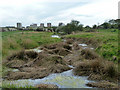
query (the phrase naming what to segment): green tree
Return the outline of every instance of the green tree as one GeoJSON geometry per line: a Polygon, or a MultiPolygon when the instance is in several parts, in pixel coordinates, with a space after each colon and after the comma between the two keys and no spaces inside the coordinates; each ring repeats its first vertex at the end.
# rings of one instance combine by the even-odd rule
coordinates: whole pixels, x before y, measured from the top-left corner
{"type": "Polygon", "coordinates": [[[80,24],[80,22],[76,20],[73,20],[65,26],[65,31],[64,32],[68,34],[72,34],[70,33],[78,31],[83,31],[83,26],[84,25],[80,24]]]}
{"type": "Polygon", "coordinates": [[[97,25],[93,25],[93,29],[96,29],[97,27],[97,25]]]}
{"type": "Polygon", "coordinates": [[[112,26],[107,22],[105,22],[100,26],[103,26],[104,29],[108,29],[112,26]]]}
{"type": "Polygon", "coordinates": [[[84,28],[89,29],[90,29],[92,28],[88,25],[84,28]]]}

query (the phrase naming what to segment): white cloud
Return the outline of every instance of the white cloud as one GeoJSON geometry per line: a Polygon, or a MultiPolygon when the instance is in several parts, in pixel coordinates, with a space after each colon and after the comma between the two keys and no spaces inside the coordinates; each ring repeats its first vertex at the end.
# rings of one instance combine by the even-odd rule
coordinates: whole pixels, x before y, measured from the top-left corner
{"type": "Polygon", "coordinates": [[[46,23],[49,22],[54,23],[52,24],[56,25],[60,22],[68,23],[70,20],[74,19],[78,20],[82,23],[86,25],[91,25],[104,22],[105,20],[112,19],[117,19],[118,15],[118,0],[0,0],[0,26],[13,25],[15,25],[17,21],[18,22],[22,22],[24,26],[25,25],[28,25],[32,23],[36,23],[38,24],[42,22],[46,23]]]}

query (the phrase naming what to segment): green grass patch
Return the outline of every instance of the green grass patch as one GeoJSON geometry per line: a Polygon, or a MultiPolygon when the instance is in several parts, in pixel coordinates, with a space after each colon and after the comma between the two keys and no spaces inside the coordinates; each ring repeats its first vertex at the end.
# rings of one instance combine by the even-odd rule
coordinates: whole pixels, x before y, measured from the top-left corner
{"type": "Polygon", "coordinates": [[[119,46],[118,48],[118,32],[117,28],[116,30],[114,29],[98,29],[97,32],[80,32],[76,34],[66,35],[66,37],[70,37],[81,38],[86,38],[91,39],[91,38],[95,40],[96,41],[98,41],[98,45],[96,49],[96,52],[106,59],[109,60],[113,61],[117,63],[118,61],[118,49],[119,47],[120,48],[119,46]],[[116,56],[117,60],[115,58],[116,56]],[[114,31],[116,32],[113,32],[114,31]]]}
{"type": "Polygon", "coordinates": [[[2,84],[2,88],[23,88],[27,89],[36,88],[34,86],[27,82],[18,82],[20,83],[16,82],[15,84],[15,81],[3,81],[2,84]],[[13,82],[14,82],[14,83],[13,84],[13,82]]]}
{"type": "Polygon", "coordinates": [[[24,31],[22,35],[22,31],[14,31],[12,32],[2,32],[2,54],[3,58],[5,58],[11,54],[11,53],[24,49],[32,49],[37,47],[41,45],[53,43],[59,42],[62,40],[57,38],[53,38],[50,36],[54,33],[50,32],[40,32],[28,31],[24,31]]]}

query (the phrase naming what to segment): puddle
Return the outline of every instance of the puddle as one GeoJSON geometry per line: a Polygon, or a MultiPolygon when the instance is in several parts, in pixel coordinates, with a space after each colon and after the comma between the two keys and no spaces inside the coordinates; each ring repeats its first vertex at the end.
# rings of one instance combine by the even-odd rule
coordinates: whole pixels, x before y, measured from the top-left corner
{"type": "Polygon", "coordinates": [[[38,49],[40,48],[36,48],[32,50],[38,53],[42,52],[43,50],[38,49]]]}
{"type": "Polygon", "coordinates": [[[12,72],[16,72],[20,70],[18,69],[12,69],[12,72]]]}
{"type": "Polygon", "coordinates": [[[89,49],[93,49],[95,48],[91,48],[89,49]]]}
{"type": "Polygon", "coordinates": [[[72,68],[76,68],[72,66],[73,65],[68,65],[68,67],[72,68]]]}
{"type": "Polygon", "coordinates": [[[61,37],[57,35],[53,35],[51,37],[55,38],[59,38],[61,37]]]}
{"type": "Polygon", "coordinates": [[[63,43],[64,42],[68,41],[66,39],[62,39],[63,43]]]}
{"type": "MultiPolygon", "coordinates": [[[[61,73],[57,73],[51,74],[48,76],[41,79],[37,79],[33,80],[31,79],[17,80],[13,81],[9,81],[6,83],[15,84],[23,87],[27,85],[31,85],[34,86],[38,84],[54,84],[58,86],[60,88],[91,88],[85,85],[89,82],[95,82],[93,81],[87,80],[88,77],[86,76],[75,76],[72,71],[73,70],[69,70],[61,73]]],[[[69,67],[74,68],[73,66],[69,65],[69,67]]]]}
{"type": "Polygon", "coordinates": [[[87,46],[87,44],[79,44],[77,45],[83,46],[87,46]]]}
{"type": "Polygon", "coordinates": [[[86,44],[79,44],[77,45],[82,46],[83,49],[89,48],[90,49],[95,49],[93,48],[88,47],[88,45],[86,44]]]}
{"type": "Polygon", "coordinates": [[[25,50],[28,51],[33,51],[39,53],[43,51],[44,50],[40,50],[38,46],[37,48],[33,49],[25,50]]]}
{"type": "Polygon", "coordinates": [[[72,47],[73,45],[72,44],[68,45],[72,47]]]}

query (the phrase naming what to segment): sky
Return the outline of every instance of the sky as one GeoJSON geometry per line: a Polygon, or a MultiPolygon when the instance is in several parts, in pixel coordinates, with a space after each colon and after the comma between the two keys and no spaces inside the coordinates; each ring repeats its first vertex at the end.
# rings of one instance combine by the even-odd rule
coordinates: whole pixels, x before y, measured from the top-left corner
{"type": "Polygon", "coordinates": [[[45,25],[50,22],[53,26],[57,26],[59,22],[63,22],[65,24],[69,23],[72,20],[78,20],[82,24],[85,26],[87,25],[91,26],[95,24],[100,24],[111,19],[117,19],[118,17],[118,4],[119,0],[0,0],[0,27],[7,26],[16,26],[17,21],[18,22],[21,22],[23,26],[28,26],[33,23],[39,24],[38,25],[39,27],[40,23],[44,23],[45,25]]]}

